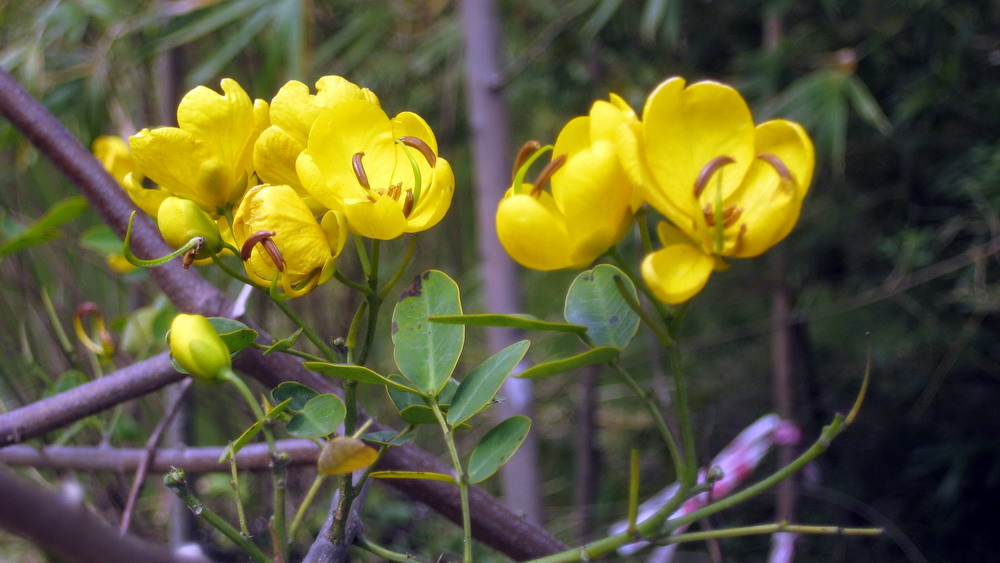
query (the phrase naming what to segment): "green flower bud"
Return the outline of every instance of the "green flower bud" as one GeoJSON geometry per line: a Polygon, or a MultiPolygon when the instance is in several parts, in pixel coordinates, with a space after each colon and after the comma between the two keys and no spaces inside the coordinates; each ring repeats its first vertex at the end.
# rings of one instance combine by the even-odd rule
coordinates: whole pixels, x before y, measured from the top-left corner
{"type": "Polygon", "coordinates": [[[213,219],[194,201],[175,197],[167,197],[161,204],[157,212],[157,221],[160,232],[164,239],[172,248],[177,249],[182,247],[195,237],[202,237],[205,241],[202,247],[201,255],[218,252],[222,243],[218,227],[213,219]]]}
{"type": "Polygon", "coordinates": [[[231,370],[231,360],[228,348],[207,318],[201,315],[179,314],[173,320],[168,337],[171,354],[174,360],[192,376],[205,383],[221,383],[231,370]]]}

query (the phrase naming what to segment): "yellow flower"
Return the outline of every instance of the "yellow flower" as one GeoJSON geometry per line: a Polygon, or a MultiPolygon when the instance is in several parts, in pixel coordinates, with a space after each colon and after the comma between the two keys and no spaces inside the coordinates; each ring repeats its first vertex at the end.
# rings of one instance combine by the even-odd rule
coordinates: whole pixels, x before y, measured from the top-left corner
{"type": "Polygon", "coordinates": [[[378,105],[378,99],[370,90],[358,86],[339,76],[324,76],[316,82],[317,94],[311,94],[308,86],[298,81],[290,81],[281,88],[272,100],[269,109],[270,126],[264,130],[255,143],[253,157],[258,175],[264,183],[290,185],[307,201],[315,212],[320,209],[304,190],[296,172],[296,160],[301,152],[306,149],[310,129],[318,116],[324,111],[345,100],[366,100],[378,105]]]}
{"type": "Polygon", "coordinates": [[[220,383],[231,370],[231,360],[228,348],[208,319],[202,315],[182,314],[177,315],[172,322],[168,337],[171,356],[184,370],[197,379],[205,383],[220,383]]]}
{"type": "Polygon", "coordinates": [[[690,299],[703,288],[713,270],[726,268],[725,257],[742,258],[757,256],[784,238],[796,223],[813,174],[815,149],[802,126],[786,120],[772,120],[754,127],[751,113],[742,97],[732,87],[712,82],[700,82],[686,88],[682,78],[672,78],[659,85],[647,99],[641,123],[622,130],[619,140],[623,148],[623,161],[631,177],[642,185],[643,199],[669,219],[657,228],[664,248],[644,258],[642,274],[659,299],[674,304],[690,299]]]}
{"type": "MultiPolygon", "coordinates": [[[[238,83],[230,79],[222,79],[223,95],[201,85],[184,95],[177,111],[178,127],[163,127],[151,130],[144,129],[129,139],[135,167],[164,191],[161,199],[171,195],[194,201],[213,216],[218,216],[223,209],[239,201],[247,187],[253,173],[252,150],[257,137],[266,124],[266,102],[254,103],[238,83]]],[[[141,192],[141,183],[134,177],[126,179],[125,186],[135,201],[137,195],[151,198],[155,195],[141,192]]],[[[135,202],[148,213],[156,215],[153,203],[135,202]]]]}
{"type": "Polygon", "coordinates": [[[310,132],[306,149],[298,157],[296,169],[306,191],[325,207],[344,212],[350,232],[369,238],[385,240],[393,239],[403,234],[426,230],[439,222],[450,206],[455,184],[454,174],[448,162],[438,156],[435,136],[425,121],[413,112],[402,112],[391,120],[377,104],[367,100],[346,100],[325,111],[316,119],[310,132]]]}
{"type": "Polygon", "coordinates": [[[624,100],[612,93],[610,102],[598,101],[593,105],[589,114],[571,120],[560,133],[553,150],[553,159],[534,185],[519,182],[524,172],[517,172],[514,182],[498,206],[496,217],[497,234],[506,251],[523,266],[539,270],[549,270],[585,267],[619,241],[628,229],[632,215],[633,184],[620,164],[616,142],[617,130],[637,121],[635,114],[624,100]],[[544,190],[545,180],[551,177],[551,194],[544,190]]]}
{"type": "Polygon", "coordinates": [[[293,297],[303,295],[330,279],[335,272],[335,259],[341,251],[346,240],[347,231],[338,212],[328,211],[319,223],[292,187],[285,185],[260,185],[248,190],[235,214],[233,229],[237,245],[241,249],[246,271],[253,282],[268,287],[277,274],[280,286],[286,294],[293,297]]]}

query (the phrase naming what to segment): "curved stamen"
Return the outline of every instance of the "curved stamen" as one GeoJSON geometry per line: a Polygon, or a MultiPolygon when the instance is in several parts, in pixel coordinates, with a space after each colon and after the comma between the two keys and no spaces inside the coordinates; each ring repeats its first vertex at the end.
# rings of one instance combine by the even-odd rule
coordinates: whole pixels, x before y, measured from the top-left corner
{"type": "Polygon", "coordinates": [[[512,180],[515,178],[518,172],[521,167],[529,157],[541,148],[540,142],[536,140],[529,140],[522,145],[517,154],[513,165],[512,174],[512,180]]]}
{"type": "Polygon", "coordinates": [[[241,249],[240,254],[242,260],[245,261],[249,260],[253,247],[265,239],[267,239],[276,235],[275,231],[257,231],[248,237],[245,241],[241,249]]]}
{"type": "Polygon", "coordinates": [[[567,159],[567,155],[563,154],[555,158],[547,165],[543,169],[536,180],[534,187],[531,192],[532,196],[537,198],[544,189],[550,179],[565,163],[567,159]]]}
{"type": "Polygon", "coordinates": [[[412,189],[407,189],[405,198],[402,210],[404,215],[404,217],[408,218],[413,210],[414,204],[414,198],[412,189]]]}
{"type": "Polygon", "coordinates": [[[362,163],[362,158],[365,153],[363,152],[358,152],[353,155],[352,160],[353,170],[359,182],[366,190],[370,190],[370,186],[368,178],[362,163]]]}
{"type": "Polygon", "coordinates": [[[719,156],[709,162],[700,172],[696,180],[694,188],[694,194],[697,199],[704,190],[713,174],[718,170],[724,166],[736,162],[733,158],[726,156],[719,156]]]}
{"type": "Polygon", "coordinates": [[[242,260],[246,261],[250,259],[253,248],[256,244],[260,244],[268,254],[278,271],[283,271],[285,267],[285,262],[281,253],[276,244],[271,237],[275,236],[275,231],[258,231],[247,238],[242,247],[240,255],[242,260]]]}
{"type": "Polygon", "coordinates": [[[421,139],[411,136],[404,136],[399,138],[399,141],[406,145],[416,149],[421,152],[431,167],[433,169],[436,165],[437,156],[428,144],[421,139]]]}
{"type": "Polygon", "coordinates": [[[781,178],[792,183],[794,180],[789,170],[783,161],[775,155],[771,153],[764,153],[757,155],[757,158],[766,162],[772,166],[781,178]]]}

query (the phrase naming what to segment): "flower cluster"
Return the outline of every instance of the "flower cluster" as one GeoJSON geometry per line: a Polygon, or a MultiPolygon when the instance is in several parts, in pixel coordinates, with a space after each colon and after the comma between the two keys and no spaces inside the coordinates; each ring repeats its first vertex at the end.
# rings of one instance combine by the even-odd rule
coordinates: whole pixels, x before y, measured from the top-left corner
{"type": "Polygon", "coordinates": [[[571,120],[557,138],[551,161],[533,185],[522,183],[530,159],[516,166],[514,183],[497,209],[497,232],[502,243],[512,257],[526,267],[542,270],[583,267],[604,253],[624,235],[633,212],[645,202],[666,218],[657,228],[662,248],[644,257],[642,275],[658,299],[673,304],[688,300],[703,288],[712,272],[727,267],[726,258],[754,258],[784,238],[796,223],[813,174],[814,149],[806,131],[793,121],[773,120],[755,126],[747,104],[734,88],[715,82],[702,82],[687,86],[682,78],[672,78],[659,85],[646,100],[641,119],[617,96],[595,103],[589,115],[571,120]],[[546,180],[551,182],[551,194],[544,190],[546,180]]]}
{"type": "Polygon", "coordinates": [[[230,79],[221,80],[222,94],[200,85],[184,96],[177,110],[178,127],[144,129],[129,139],[131,157],[106,148],[114,145],[104,138],[98,141],[107,168],[112,171],[137,206],[155,218],[165,240],[176,249],[198,235],[206,240],[198,252],[201,259],[228,247],[242,256],[249,279],[263,286],[276,286],[289,296],[302,295],[331,278],[348,233],[385,241],[428,229],[440,221],[450,206],[456,180],[448,162],[438,155],[436,138],[427,123],[415,113],[403,112],[390,119],[373,93],[338,76],[326,76],[317,81],[315,94],[304,84],[293,80],[281,88],[271,102],[252,100],[238,83],[230,79]]]}

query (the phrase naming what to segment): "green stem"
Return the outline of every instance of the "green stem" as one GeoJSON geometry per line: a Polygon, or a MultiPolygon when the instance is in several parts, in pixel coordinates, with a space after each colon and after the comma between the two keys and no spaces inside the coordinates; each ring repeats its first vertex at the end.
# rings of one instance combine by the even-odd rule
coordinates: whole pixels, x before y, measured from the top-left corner
{"type": "Polygon", "coordinates": [[[649,229],[648,220],[649,208],[644,205],[636,212],[635,219],[639,229],[639,230],[643,253],[648,255],[653,252],[653,248],[649,229]]]}
{"type": "Polygon", "coordinates": [[[362,293],[367,297],[371,292],[370,288],[364,285],[349,279],[337,270],[334,274],[335,279],[344,285],[362,293]]]}
{"type": "Polygon", "coordinates": [[[293,540],[307,510],[311,505],[322,484],[326,477],[322,475],[317,475],[306,495],[302,503],[299,507],[293,520],[289,528],[288,536],[293,540]]]}
{"type": "Polygon", "coordinates": [[[215,264],[229,276],[247,285],[256,286],[248,277],[238,272],[225,263],[225,261],[217,253],[211,255],[211,258],[215,264]]]}
{"type": "Polygon", "coordinates": [[[752,535],[767,535],[779,533],[788,533],[822,535],[852,535],[875,536],[885,532],[880,528],[846,528],[835,526],[800,525],[783,523],[770,524],[678,534],[661,538],[658,543],[678,544],[687,542],[740,537],[752,535]]]}
{"type": "Polygon", "coordinates": [[[298,316],[286,302],[280,299],[274,299],[272,296],[272,300],[296,326],[302,329],[303,333],[321,352],[328,361],[333,362],[337,362],[337,356],[333,350],[298,316]]]}
{"type": "MultiPolygon", "coordinates": [[[[289,562],[289,537],[286,526],[285,494],[286,490],[286,471],[289,458],[286,452],[271,452],[274,511],[272,521],[272,529],[275,540],[275,559],[285,562],[289,562]]],[[[265,428],[269,422],[265,421],[265,428]]]]}
{"type": "MultiPolygon", "coordinates": [[[[321,362],[325,362],[329,361],[321,357],[291,348],[281,350],[281,353],[292,355],[308,361],[321,362]]],[[[272,346],[254,343],[251,346],[256,349],[261,350],[268,350],[272,346]]]]}
{"type": "Polygon", "coordinates": [[[254,544],[242,535],[235,528],[206,506],[191,492],[185,480],[183,469],[174,469],[164,477],[164,485],[171,489],[194,513],[211,526],[218,530],[249,556],[254,563],[267,563],[271,560],[254,544]]]}
{"type": "Polygon", "coordinates": [[[689,487],[693,486],[697,480],[698,466],[694,443],[694,437],[688,393],[686,383],[681,366],[679,347],[675,345],[668,349],[671,367],[675,385],[675,404],[677,405],[682,446],[684,451],[685,466],[679,480],[685,485],[689,487]]]}
{"type": "Polygon", "coordinates": [[[360,535],[355,541],[357,546],[387,561],[403,563],[426,563],[424,559],[418,558],[410,554],[396,552],[374,543],[360,535]]]}
{"type": "MultiPolygon", "coordinates": [[[[664,528],[663,523],[685,499],[681,492],[686,489],[681,483],[681,491],[665,506],[648,519],[636,526],[643,537],[659,536],[743,502],[765,491],[793,474],[828,449],[830,444],[844,429],[843,416],[837,413],[830,425],[826,426],[815,443],[796,459],[767,478],[748,488],[726,498],[673,520],[664,528]]],[[[636,539],[634,535],[625,532],[611,536],[556,554],[532,560],[532,563],[571,563],[599,558],[636,539]]]]}
{"type": "Polygon", "coordinates": [[[608,363],[622,378],[642,401],[646,409],[652,417],[668,449],[673,462],[678,481],[683,481],[682,477],[685,470],[684,459],[681,455],[672,433],[667,425],[660,408],[652,394],[642,389],[626,370],[616,360],[608,363]]]}
{"type": "Polygon", "coordinates": [[[382,289],[378,293],[379,299],[384,299],[403,275],[411,260],[415,250],[416,245],[417,235],[415,234],[409,238],[406,252],[402,261],[394,274],[382,289]]]}
{"type": "Polygon", "coordinates": [[[468,478],[461,463],[453,437],[452,430],[447,423],[441,410],[435,399],[431,399],[430,405],[442,431],[444,440],[447,446],[458,481],[463,519],[463,563],[472,563],[471,517],[468,486],[468,478]]]}
{"type": "MultiPolygon", "coordinates": [[[[233,492],[241,534],[243,537],[248,538],[250,535],[239,489],[238,474],[235,455],[231,455],[229,458],[231,477],[230,485],[233,492]]],[[[230,451],[232,451],[232,443],[230,443],[230,451]]]]}
{"type": "Polygon", "coordinates": [[[658,338],[665,347],[673,346],[674,340],[663,326],[659,323],[655,321],[645,308],[625,285],[620,276],[614,275],[613,280],[620,294],[629,306],[658,338]]]}

